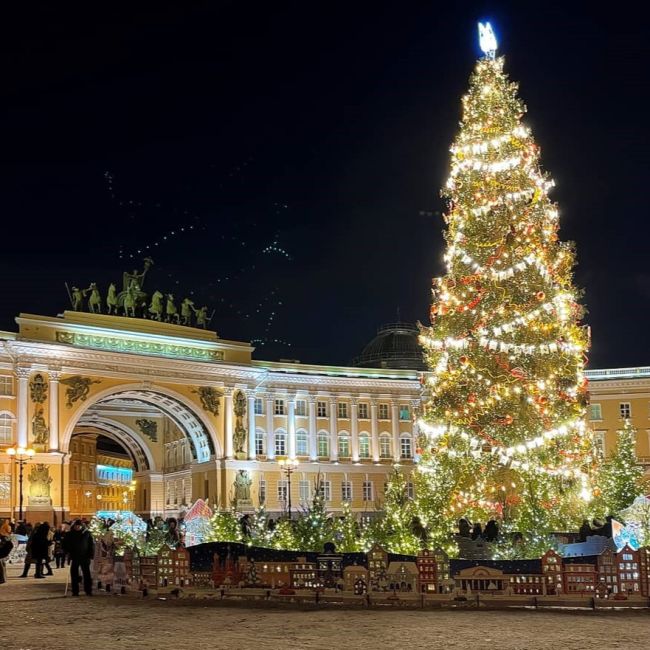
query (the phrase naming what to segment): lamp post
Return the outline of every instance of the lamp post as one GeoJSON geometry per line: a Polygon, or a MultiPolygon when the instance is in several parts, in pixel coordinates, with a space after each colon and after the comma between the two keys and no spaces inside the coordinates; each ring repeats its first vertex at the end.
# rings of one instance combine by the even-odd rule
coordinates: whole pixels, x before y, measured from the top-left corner
{"type": "Polygon", "coordinates": [[[10,447],[7,451],[8,455],[12,456],[19,467],[19,520],[23,520],[23,472],[24,466],[35,453],[35,450],[31,448],[17,447],[10,447]]]}
{"type": "Polygon", "coordinates": [[[291,519],[291,475],[296,469],[299,463],[296,459],[280,459],[278,462],[282,472],[286,473],[287,479],[288,510],[289,519],[291,519]]]}

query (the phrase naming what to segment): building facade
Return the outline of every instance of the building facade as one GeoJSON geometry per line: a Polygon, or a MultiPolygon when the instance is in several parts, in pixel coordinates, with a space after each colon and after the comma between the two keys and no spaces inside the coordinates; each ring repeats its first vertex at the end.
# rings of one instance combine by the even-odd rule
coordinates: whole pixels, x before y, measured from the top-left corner
{"type": "MultiPolygon", "coordinates": [[[[251,511],[262,502],[273,516],[286,511],[290,497],[294,511],[309,503],[318,485],[330,510],[338,510],[348,501],[353,512],[367,517],[381,509],[388,474],[396,464],[410,474],[416,446],[421,370],[385,367],[395,358],[412,357],[416,347],[405,344],[405,337],[418,335],[401,324],[396,332],[383,328],[363,360],[378,367],[339,367],[255,360],[250,344],[220,339],[215,332],[149,320],[68,311],[56,318],[22,314],[17,318],[18,332],[0,332],[0,516],[17,516],[19,503],[19,466],[6,451],[9,447],[32,447],[36,452],[24,468],[23,497],[27,519],[59,521],[98,510],[130,509],[144,516],[180,516],[200,497],[214,508],[226,508],[235,502],[241,511],[251,511]],[[111,440],[125,451],[113,456],[97,449],[98,438],[111,440]],[[297,467],[290,476],[278,465],[281,459],[296,460],[297,467]]],[[[637,427],[637,453],[643,466],[650,468],[650,368],[588,370],[591,399],[589,417],[602,453],[611,453],[625,417],[637,427]]]]}
{"type": "Polygon", "coordinates": [[[10,447],[32,447],[36,452],[24,468],[23,499],[27,519],[61,521],[73,514],[86,514],[102,488],[110,488],[117,504],[133,484],[129,507],[143,516],[179,516],[198,498],[206,499],[212,507],[228,508],[234,501],[243,512],[264,503],[269,513],[281,513],[288,505],[289,489],[294,510],[310,501],[318,484],[330,509],[337,511],[346,500],[354,512],[370,515],[380,509],[388,473],[395,463],[411,472],[417,431],[414,425],[420,389],[417,371],[380,368],[351,368],[253,360],[250,344],[219,339],[215,332],[148,320],[67,311],[57,318],[24,314],[17,318],[18,333],[0,332],[0,516],[18,515],[18,465],[6,451],[10,447]],[[114,459],[102,463],[92,442],[100,435],[123,447],[131,465],[125,468],[114,459]],[[298,466],[289,477],[278,464],[279,459],[294,459],[298,466]],[[98,465],[119,466],[121,471],[98,475],[98,465]]]}

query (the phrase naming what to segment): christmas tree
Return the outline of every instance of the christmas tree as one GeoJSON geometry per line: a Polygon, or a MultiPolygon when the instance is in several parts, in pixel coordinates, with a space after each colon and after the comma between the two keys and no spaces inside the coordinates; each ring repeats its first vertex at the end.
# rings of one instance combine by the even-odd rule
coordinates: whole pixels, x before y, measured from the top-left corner
{"type": "Polygon", "coordinates": [[[205,542],[241,542],[243,537],[238,513],[234,510],[218,512],[213,515],[210,521],[210,526],[205,537],[205,542]]]}
{"type": "Polygon", "coordinates": [[[423,539],[420,522],[417,515],[415,503],[408,495],[406,480],[403,473],[396,469],[392,473],[386,489],[383,511],[383,517],[377,521],[373,527],[374,541],[391,552],[402,554],[416,554],[423,544],[423,539]]]}
{"type": "Polygon", "coordinates": [[[341,513],[334,518],[332,525],[332,537],[338,551],[344,553],[358,552],[362,549],[361,529],[354,515],[351,510],[349,501],[343,501],[341,508],[341,513]]]}
{"type": "Polygon", "coordinates": [[[420,450],[422,471],[417,486],[419,508],[433,540],[443,542],[460,517],[483,523],[497,517],[503,530],[540,534],[575,526],[591,497],[590,474],[593,463],[592,440],[584,424],[587,384],[583,371],[589,331],[578,323],[584,313],[572,281],[573,245],[558,241],[559,211],[548,195],[554,184],[539,166],[540,150],[522,119],[525,108],[504,71],[504,59],[495,57],[496,43],[488,24],[481,38],[485,56],[477,62],[462,104],[462,122],[451,152],[451,170],[443,195],[447,199],[445,275],[434,280],[430,327],[422,329],[421,339],[431,372],[426,379],[420,450]]]}
{"type": "Polygon", "coordinates": [[[604,462],[598,477],[598,486],[600,493],[597,500],[599,508],[599,515],[603,516],[610,515],[616,516],[620,515],[621,511],[629,507],[640,493],[640,480],[643,475],[643,469],[638,463],[635,451],[636,445],[636,430],[630,421],[626,419],[622,430],[618,431],[616,447],[613,452],[604,462]]]}

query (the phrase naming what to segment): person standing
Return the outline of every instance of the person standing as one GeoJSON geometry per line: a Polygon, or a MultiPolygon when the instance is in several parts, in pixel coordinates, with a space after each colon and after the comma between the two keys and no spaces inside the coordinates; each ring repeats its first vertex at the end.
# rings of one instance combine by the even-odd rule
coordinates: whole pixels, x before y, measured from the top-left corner
{"type": "Polygon", "coordinates": [[[43,569],[43,563],[48,570],[48,575],[53,575],[49,561],[51,540],[50,535],[50,526],[48,522],[44,522],[35,529],[31,539],[31,555],[32,561],[36,563],[35,578],[44,578],[43,569]]]}
{"type": "Polygon", "coordinates": [[[65,533],[61,525],[54,534],[54,554],[55,564],[56,568],[65,568],[65,552],[63,548],[63,541],[65,533]]]}
{"type": "Polygon", "coordinates": [[[0,528],[0,584],[6,582],[6,560],[13,548],[13,544],[10,538],[11,532],[11,528],[9,520],[5,520],[0,528]]]}
{"type": "Polygon", "coordinates": [[[90,531],[85,527],[80,519],[76,519],[73,523],[71,530],[66,534],[63,540],[63,547],[65,552],[69,554],[71,562],[70,568],[72,593],[73,596],[79,596],[79,584],[80,582],[79,573],[80,568],[83,575],[84,592],[90,597],[92,594],[92,579],[90,569],[90,563],[94,554],[94,542],[90,531]]]}

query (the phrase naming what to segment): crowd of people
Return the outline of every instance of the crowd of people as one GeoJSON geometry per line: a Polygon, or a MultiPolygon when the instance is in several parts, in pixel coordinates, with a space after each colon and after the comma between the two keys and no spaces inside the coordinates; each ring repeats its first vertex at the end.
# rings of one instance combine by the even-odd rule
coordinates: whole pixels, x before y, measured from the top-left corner
{"type": "Polygon", "coordinates": [[[94,554],[94,542],[85,520],[77,519],[71,522],[65,522],[55,529],[47,522],[32,524],[24,521],[14,522],[5,519],[0,525],[0,584],[6,582],[6,560],[14,548],[17,539],[26,539],[24,564],[21,578],[27,578],[32,564],[34,568],[34,579],[43,579],[54,574],[51,563],[55,563],[56,568],[65,568],[66,564],[70,566],[71,582],[71,591],[73,596],[78,596],[81,582],[87,595],[92,595],[92,581],[90,567],[94,554]]]}

